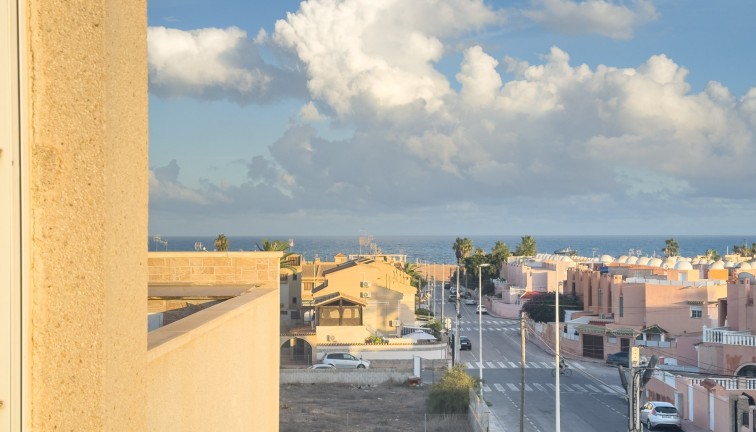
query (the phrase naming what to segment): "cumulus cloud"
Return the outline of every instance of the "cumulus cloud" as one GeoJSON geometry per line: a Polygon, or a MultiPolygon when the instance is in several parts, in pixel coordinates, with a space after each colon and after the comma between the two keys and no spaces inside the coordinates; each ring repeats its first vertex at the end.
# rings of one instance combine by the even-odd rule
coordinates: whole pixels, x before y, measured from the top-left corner
{"type": "Polygon", "coordinates": [[[524,12],[525,16],[552,29],[569,34],[596,34],[615,39],[628,39],[632,38],[637,27],[658,18],[658,14],[650,0],[637,0],[630,2],[606,0],[587,0],[583,1],[563,0],[533,0],[533,8],[524,12]]]}
{"type": "Polygon", "coordinates": [[[150,91],[159,96],[166,97],[184,96],[208,99],[228,99],[243,104],[268,102],[283,97],[305,95],[304,77],[294,69],[277,67],[263,62],[259,49],[268,40],[263,30],[253,40],[249,40],[245,31],[235,27],[225,29],[209,28],[186,31],[162,27],[149,27],[148,32],[148,55],[150,91]]]}
{"type": "Polygon", "coordinates": [[[295,51],[302,62],[306,64],[309,78],[308,87],[312,96],[327,103],[339,114],[346,114],[354,103],[368,103],[383,107],[394,107],[420,101],[430,112],[439,109],[450,90],[447,79],[432,66],[444,55],[442,37],[490,24],[498,17],[479,0],[455,0],[440,2],[433,0],[418,0],[410,2],[395,0],[384,1],[358,0],[343,2],[328,0],[313,0],[302,4],[299,11],[276,23],[274,38],[278,43],[295,51]]]}
{"type": "Polygon", "coordinates": [[[208,204],[209,200],[200,192],[187,187],[181,184],[178,179],[180,168],[175,158],[168,165],[151,169],[149,175],[149,188],[151,201],[159,201],[165,203],[172,203],[179,202],[190,203],[196,205],[201,205],[208,204]]]}
{"type": "MultiPolygon", "coordinates": [[[[221,186],[208,181],[199,189],[181,188],[175,165],[153,170],[158,194],[176,196],[196,210],[221,205],[240,211],[281,215],[277,220],[361,221],[367,217],[396,221],[402,215],[423,221],[443,207],[450,215],[438,218],[451,224],[465,216],[473,229],[484,226],[488,214],[492,222],[505,213],[514,226],[538,220],[524,216],[561,209],[567,227],[587,213],[625,222],[632,220],[625,211],[629,206],[674,228],[676,221],[668,215],[699,211],[715,198],[730,207],[740,203],[746,215],[754,213],[754,191],[743,187],[721,188],[722,180],[735,171],[744,185],[756,181],[752,163],[756,156],[756,87],[739,99],[720,83],[712,82],[701,92],[692,93],[687,70],[665,54],[653,55],[633,67],[573,64],[568,53],[555,45],[536,63],[509,57],[498,59],[486,52],[485,44],[472,44],[463,50],[454,86],[436,65],[445,55],[448,38],[495,23],[500,18],[480,1],[353,1],[310,0],[278,23],[270,39],[295,53],[307,78],[308,96],[279,139],[270,145],[269,154],[254,156],[247,161],[248,177],[241,185],[221,186]],[[322,123],[350,131],[337,138],[323,131],[322,123]]],[[[542,23],[562,15],[615,38],[629,36],[637,25],[655,16],[649,2],[639,1],[628,5],[603,1],[573,2],[546,0],[538,2],[542,23]]],[[[220,72],[211,67],[199,81],[207,83],[224,76],[227,48],[212,57],[221,62],[220,72]]]]}

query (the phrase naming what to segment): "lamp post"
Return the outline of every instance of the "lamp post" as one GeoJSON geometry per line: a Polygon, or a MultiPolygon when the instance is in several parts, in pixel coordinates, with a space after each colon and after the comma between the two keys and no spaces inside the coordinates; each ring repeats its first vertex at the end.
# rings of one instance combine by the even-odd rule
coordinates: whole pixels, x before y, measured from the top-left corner
{"type": "Polygon", "coordinates": [[[479,278],[479,284],[478,288],[479,294],[478,310],[479,320],[479,369],[480,391],[480,397],[482,401],[483,395],[483,366],[482,333],[482,313],[481,309],[482,303],[482,267],[487,267],[491,265],[487,263],[483,263],[478,265],[479,278]]]}

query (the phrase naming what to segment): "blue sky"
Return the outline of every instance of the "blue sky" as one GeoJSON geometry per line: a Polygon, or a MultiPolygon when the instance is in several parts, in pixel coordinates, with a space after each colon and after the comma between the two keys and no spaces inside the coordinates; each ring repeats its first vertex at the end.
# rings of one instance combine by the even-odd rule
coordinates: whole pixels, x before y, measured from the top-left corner
{"type": "Polygon", "coordinates": [[[168,235],[354,235],[365,231],[375,234],[509,234],[752,234],[756,211],[756,137],[756,56],[752,55],[756,34],[749,17],[756,16],[756,3],[745,1],[579,1],[383,0],[239,1],[153,0],[148,3],[150,88],[150,233],[168,235]]]}

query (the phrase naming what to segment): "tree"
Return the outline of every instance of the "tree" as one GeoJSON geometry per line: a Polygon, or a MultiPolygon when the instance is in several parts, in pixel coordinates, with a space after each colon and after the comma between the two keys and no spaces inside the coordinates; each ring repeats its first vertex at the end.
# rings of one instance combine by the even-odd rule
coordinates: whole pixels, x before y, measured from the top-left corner
{"type": "Polygon", "coordinates": [[[428,411],[435,414],[463,414],[467,412],[470,401],[470,391],[478,384],[476,379],[469,375],[461,365],[457,365],[452,368],[447,370],[441,378],[438,383],[433,384],[428,395],[427,402],[428,411]]]}
{"type": "Polygon", "coordinates": [[[532,256],[536,255],[536,243],[535,239],[530,236],[523,236],[520,243],[516,248],[514,255],[519,256],[532,256]]]}
{"type": "MultiPolygon", "coordinates": [[[[537,322],[554,322],[555,318],[555,293],[551,292],[545,292],[537,295],[524,303],[521,310],[526,313],[532,319],[537,322]]],[[[559,300],[560,302],[560,322],[564,322],[565,309],[582,309],[582,306],[577,297],[570,295],[566,295],[560,294],[559,300]]]]}
{"type": "Polygon", "coordinates": [[[420,284],[421,276],[418,270],[418,265],[413,263],[405,262],[403,267],[400,269],[403,271],[410,277],[410,285],[419,288],[420,284]]]}
{"type": "Polygon", "coordinates": [[[679,243],[673,238],[665,240],[665,246],[662,250],[666,257],[670,257],[679,256],[679,243]]]}
{"type": "Polygon", "coordinates": [[[280,260],[280,267],[282,270],[285,269],[291,271],[292,273],[296,273],[296,267],[288,260],[294,253],[289,251],[290,247],[288,243],[280,240],[268,241],[267,239],[263,239],[261,243],[263,245],[257,244],[258,251],[273,251],[284,252],[280,260]]]}
{"type": "Polygon", "coordinates": [[[712,260],[716,261],[721,259],[721,257],[716,250],[712,249],[708,249],[705,254],[705,257],[712,260]]]}
{"type": "Polygon", "coordinates": [[[227,237],[223,234],[219,234],[214,243],[215,249],[217,251],[228,251],[229,247],[229,241],[227,237]]]}
{"type": "Polygon", "coordinates": [[[464,238],[457,237],[452,247],[455,252],[456,257],[458,265],[462,264],[463,259],[470,255],[473,250],[474,246],[472,241],[468,238],[464,238]]]}
{"type": "Polygon", "coordinates": [[[507,261],[511,254],[509,249],[507,245],[501,241],[496,241],[491,251],[491,255],[494,262],[498,262],[500,267],[502,263],[507,261]]]}
{"type": "Polygon", "coordinates": [[[741,246],[737,245],[734,245],[733,249],[733,253],[741,256],[742,257],[752,256],[756,255],[756,243],[753,243],[752,247],[749,248],[745,243],[741,246]]]}

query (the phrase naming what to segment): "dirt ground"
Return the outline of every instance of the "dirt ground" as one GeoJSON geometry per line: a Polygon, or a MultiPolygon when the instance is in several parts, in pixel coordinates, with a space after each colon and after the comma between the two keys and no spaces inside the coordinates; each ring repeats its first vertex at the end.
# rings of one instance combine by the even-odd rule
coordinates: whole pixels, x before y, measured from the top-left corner
{"type": "Polygon", "coordinates": [[[287,384],[280,387],[280,432],[320,432],[343,431],[378,432],[404,432],[449,431],[462,432],[468,430],[466,416],[447,416],[426,414],[426,402],[429,386],[410,387],[406,385],[397,385],[363,386],[343,384],[287,384]]]}

